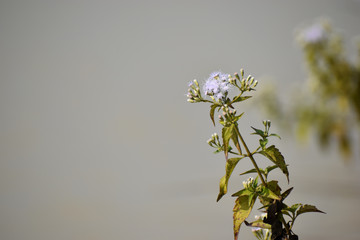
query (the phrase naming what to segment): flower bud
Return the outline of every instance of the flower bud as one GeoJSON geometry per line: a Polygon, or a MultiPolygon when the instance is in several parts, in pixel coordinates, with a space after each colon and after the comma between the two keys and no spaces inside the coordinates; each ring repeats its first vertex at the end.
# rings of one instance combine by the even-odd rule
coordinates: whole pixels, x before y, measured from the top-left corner
{"type": "Polygon", "coordinates": [[[243,79],[244,75],[244,69],[240,69],[240,73],[243,79]]]}
{"type": "Polygon", "coordinates": [[[240,80],[240,78],[238,74],[239,73],[234,73],[234,75],[236,78],[236,79],[240,80]]]}
{"type": "Polygon", "coordinates": [[[254,81],[254,77],[251,77],[250,80],[249,85],[252,85],[254,81]]]}
{"type": "Polygon", "coordinates": [[[195,78],[193,82],[196,84],[197,87],[199,87],[199,84],[195,78]]]}

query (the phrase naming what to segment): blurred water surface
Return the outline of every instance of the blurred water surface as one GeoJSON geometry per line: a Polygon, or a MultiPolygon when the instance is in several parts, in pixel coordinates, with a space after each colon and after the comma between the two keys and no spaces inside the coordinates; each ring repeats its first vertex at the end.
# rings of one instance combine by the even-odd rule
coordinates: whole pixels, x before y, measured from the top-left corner
{"type": "MultiPolygon", "coordinates": [[[[282,92],[305,80],[305,76],[300,49],[294,42],[294,29],[304,23],[308,24],[320,16],[327,16],[346,38],[350,56],[356,56],[350,39],[360,33],[360,1],[309,1],[293,2],[281,1],[263,2],[241,1],[42,1],[2,0],[0,6],[0,238],[6,240],[79,239],[232,239],[232,198],[226,197],[216,204],[218,182],[224,171],[224,162],[221,156],[213,155],[205,142],[214,131],[208,116],[208,108],[203,105],[186,104],[187,82],[196,77],[201,83],[211,71],[220,70],[231,73],[243,68],[258,79],[269,76],[277,80],[282,92]]],[[[310,214],[299,218],[295,231],[304,239],[359,239],[357,231],[360,191],[359,162],[343,163],[335,151],[323,154],[313,142],[299,147],[293,136],[284,135],[281,141],[274,140],[289,163],[291,186],[295,186],[290,202],[303,202],[316,205],[328,214],[310,214]]],[[[252,108],[249,100],[241,128],[250,144],[256,144],[256,138],[248,136],[250,125],[260,126],[262,119],[267,117],[252,108]]],[[[236,191],[244,178],[233,176],[229,191],[236,191]]],[[[252,239],[251,232],[244,227],[240,233],[241,239],[252,239]]],[[[245,162],[238,166],[238,172],[251,166],[245,162]]],[[[273,178],[285,178],[278,171],[273,178]]],[[[274,131],[280,131],[273,122],[274,131]]]]}

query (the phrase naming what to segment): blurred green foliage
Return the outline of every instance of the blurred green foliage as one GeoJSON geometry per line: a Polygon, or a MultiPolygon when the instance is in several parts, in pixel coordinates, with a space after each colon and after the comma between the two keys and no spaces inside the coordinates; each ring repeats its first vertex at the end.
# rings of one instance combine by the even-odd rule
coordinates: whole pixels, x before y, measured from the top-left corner
{"type": "Polygon", "coordinates": [[[267,114],[271,114],[277,121],[281,121],[288,130],[295,130],[299,138],[303,140],[308,139],[309,132],[314,133],[321,147],[329,147],[334,140],[344,160],[350,159],[354,154],[357,149],[358,144],[355,137],[359,133],[360,119],[360,41],[358,41],[357,47],[356,60],[351,61],[347,58],[344,47],[342,36],[332,29],[328,21],[322,20],[308,28],[301,30],[297,35],[297,40],[302,49],[307,70],[308,78],[308,84],[302,89],[296,89],[284,104],[275,95],[276,87],[272,86],[267,87],[262,93],[260,104],[265,107],[267,114]]]}

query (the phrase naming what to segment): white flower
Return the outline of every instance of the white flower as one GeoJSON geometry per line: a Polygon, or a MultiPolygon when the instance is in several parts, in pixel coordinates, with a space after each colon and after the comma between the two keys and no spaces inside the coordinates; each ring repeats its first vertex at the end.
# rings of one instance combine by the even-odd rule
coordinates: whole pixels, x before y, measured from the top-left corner
{"type": "Polygon", "coordinates": [[[221,72],[213,72],[206,81],[203,89],[205,94],[211,96],[212,96],[217,100],[223,100],[230,89],[230,84],[228,80],[228,74],[225,74],[221,72]]]}

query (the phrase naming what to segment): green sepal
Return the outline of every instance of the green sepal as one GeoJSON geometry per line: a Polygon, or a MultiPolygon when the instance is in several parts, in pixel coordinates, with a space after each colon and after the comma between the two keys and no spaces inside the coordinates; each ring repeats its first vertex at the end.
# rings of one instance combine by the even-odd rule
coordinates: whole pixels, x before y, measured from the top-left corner
{"type": "Polygon", "coordinates": [[[229,179],[234,169],[237,164],[242,158],[231,158],[227,160],[225,170],[225,174],[220,180],[219,188],[219,193],[217,199],[218,202],[227,192],[227,188],[229,179]]]}
{"type": "Polygon", "coordinates": [[[260,153],[266,157],[278,166],[286,176],[289,183],[289,173],[287,167],[287,165],[283,156],[279,150],[273,145],[269,147],[264,149],[265,150],[258,152],[260,153]]]}
{"type": "Polygon", "coordinates": [[[241,225],[249,215],[253,207],[256,200],[256,197],[251,200],[253,201],[249,202],[249,196],[245,195],[242,195],[237,198],[235,202],[235,205],[233,209],[233,224],[234,236],[234,240],[238,240],[238,235],[241,225]]]}

